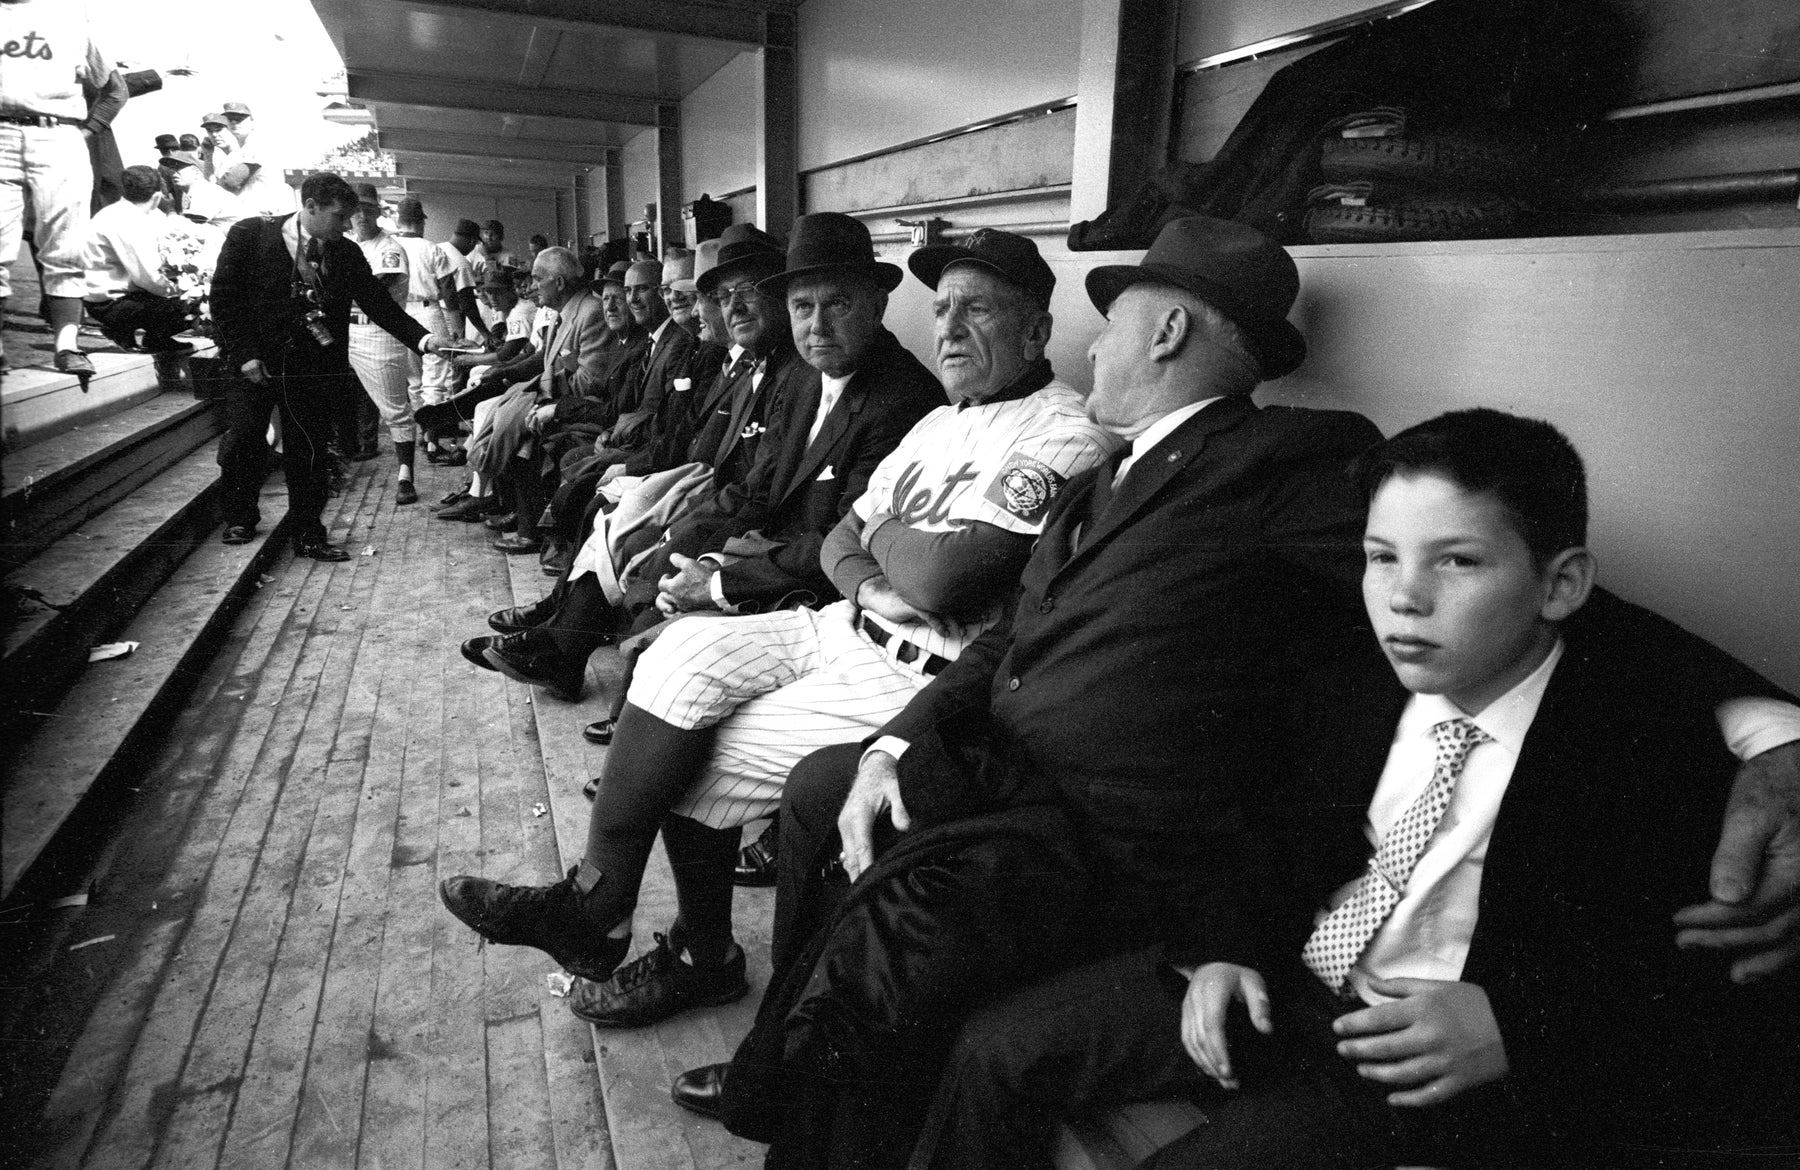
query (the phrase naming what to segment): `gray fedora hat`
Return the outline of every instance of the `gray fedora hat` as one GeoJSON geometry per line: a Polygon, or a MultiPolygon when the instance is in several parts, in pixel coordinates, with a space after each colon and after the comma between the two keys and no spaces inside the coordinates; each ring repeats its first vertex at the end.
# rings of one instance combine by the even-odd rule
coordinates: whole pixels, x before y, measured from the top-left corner
{"type": "Polygon", "coordinates": [[[1171,286],[1190,292],[1215,308],[1242,330],[1254,349],[1265,379],[1278,379],[1298,367],[1307,353],[1304,338],[1286,318],[1299,293],[1298,271],[1291,257],[1281,246],[1246,224],[1194,215],[1173,221],[1162,229],[1138,266],[1100,266],[1087,273],[1086,288],[1093,303],[1103,314],[1125,289],[1141,282],[1171,286]]]}
{"type": "Polygon", "coordinates": [[[734,224],[727,227],[719,238],[716,256],[711,266],[698,270],[695,279],[697,291],[709,295],[719,283],[723,272],[734,269],[747,267],[751,270],[750,279],[758,281],[781,268],[784,261],[784,245],[780,239],[751,224],[734,224]]]}

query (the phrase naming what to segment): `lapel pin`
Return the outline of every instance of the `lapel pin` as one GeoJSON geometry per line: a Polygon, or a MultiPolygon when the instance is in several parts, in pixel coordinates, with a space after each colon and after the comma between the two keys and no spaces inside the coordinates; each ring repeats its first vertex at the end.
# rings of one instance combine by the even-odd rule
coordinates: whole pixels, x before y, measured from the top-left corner
{"type": "Polygon", "coordinates": [[[1170,463],[1175,462],[1180,458],[1180,453],[1177,451],[1173,451],[1168,454],[1167,459],[1170,463]]]}

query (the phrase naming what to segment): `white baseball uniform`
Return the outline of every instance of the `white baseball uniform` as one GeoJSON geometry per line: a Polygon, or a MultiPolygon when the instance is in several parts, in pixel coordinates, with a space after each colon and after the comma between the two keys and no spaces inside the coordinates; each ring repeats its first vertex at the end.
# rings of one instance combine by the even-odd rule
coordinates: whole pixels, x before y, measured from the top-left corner
{"type": "MultiPolygon", "coordinates": [[[[360,309],[353,308],[349,330],[347,356],[364,388],[374,402],[391,439],[397,443],[414,441],[418,435],[413,412],[423,402],[412,399],[412,366],[419,355],[378,326],[370,322],[360,309]]],[[[383,231],[370,240],[356,240],[377,279],[397,275],[405,277],[394,299],[405,302],[410,281],[410,268],[407,254],[399,239],[383,231]]]]}
{"type": "MultiPolygon", "coordinates": [[[[883,620],[845,600],[819,611],[793,610],[741,616],[695,616],[676,622],[640,657],[628,696],[632,703],[678,728],[718,727],[713,753],[701,776],[672,810],[718,829],[741,825],[775,811],[787,775],[802,757],[821,747],[863,739],[893,718],[931,677],[926,671],[933,658],[950,659],[999,617],[998,609],[943,636],[922,625],[883,620]],[[880,646],[858,625],[859,614],[889,633],[880,646]]],[[[1086,418],[1078,391],[1054,380],[1033,394],[999,403],[941,407],[919,422],[880,465],[854,508],[865,523],[875,516],[925,532],[944,532],[976,520],[1028,537],[1040,533],[1050,504],[1067,479],[1103,461],[1117,442],[1086,418]]]]}
{"type": "Polygon", "coordinates": [[[94,178],[87,145],[78,127],[89,116],[81,81],[103,89],[114,65],[92,35],[86,0],[15,0],[0,7],[0,115],[12,121],[0,121],[0,300],[10,295],[10,267],[17,260],[23,237],[25,196],[31,194],[33,236],[43,268],[43,293],[49,297],[83,297],[85,290],[85,251],[94,178]]]}
{"type": "MultiPolygon", "coordinates": [[[[447,321],[440,305],[439,278],[455,271],[440,247],[416,235],[397,234],[393,236],[406,255],[409,277],[405,306],[407,312],[444,345],[452,341],[447,321]]],[[[452,368],[446,358],[434,353],[410,357],[408,393],[414,404],[433,404],[445,401],[451,392],[452,368]]]]}

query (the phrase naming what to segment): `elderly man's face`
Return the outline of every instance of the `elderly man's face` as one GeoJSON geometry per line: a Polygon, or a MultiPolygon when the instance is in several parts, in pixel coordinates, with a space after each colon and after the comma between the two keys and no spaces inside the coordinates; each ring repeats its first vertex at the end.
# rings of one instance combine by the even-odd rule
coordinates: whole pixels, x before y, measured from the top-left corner
{"type": "Polygon", "coordinates": [[[1154,287],[1140,284],[1127,287],[1113,302],[1106,313],[1106,322],[1087,353],[1093,368],[1093,388],[1086,401],[1088,417],[1115,435],[1131,437],[1139,433],[1162,404],[1150,398],[1151,350],[1159,316],[1168,305],[1168,297],[1158,295],[1154,287]]]}
{"type": "Polygon", "coordinates": [[[967,263],[954,265],[941,275],[934,301],[935,330],[934,339],[935,357],[940,379],[952,398],[982,402],[1006,387],[1041,350],[1041,343],[1032,337],[1032,327],[1038,315],[1028,310],[1022,296],[992,270],[967,263]]]}
{"type": "Polygon", "coordinates": [[[574,286],[572,281],[549,270],[546,266],[536,265],[532,273],[532,287],[537,303],[547,308],[558,309],[569,299],[574,286]]]}
{"type": "Polygon", "coordinates": [[[741,268],[722,270],[719,280],[710,295],[723,319],[729,341],[749,349],[754,349],[770,329],[784,325],[782,308],[779,302],[756,290],[752,271],[741,268]]]}
{"type": "Polygon", "coordinates": [[[641,328],[652,331],[669,315],[658,291],[657,278],[646,272],[628,272],[625,278],[624,294],[627,307],[633,320],[641,328]]]}
{"type": "Polygon", "coordinates": [[[663,293],[664,302],[668,309],[671,321],[679,328],[691,336],[699,337],[701,326],[699,303],[701,298],[693,291],[671,288],[667,288],[663,293]]]}
{"type": "Polygon", "coordinates": [[[609,329],[617,332],[624,331],[627,327],[629,316],[624,288],[616,284],[607,284],[602,286],[600,295],[603,317],[609,329]]]}
{"type": "Polygon", "coordinates": [[[854,371],[870,351],[878,335],[887,297],[866,280],[828,274],[796,280],[787,289],[787,306],[795,347],[806,361],[827,376],[840,377],[854,371]]]}
{"type": "Polygon", "coordinates": [[[695,306],[698,317],[698,336],[700,341],[725,346],[731,345],[734,340],[726,323],[723,310],[711,296],[697,293],[695,306]]]}

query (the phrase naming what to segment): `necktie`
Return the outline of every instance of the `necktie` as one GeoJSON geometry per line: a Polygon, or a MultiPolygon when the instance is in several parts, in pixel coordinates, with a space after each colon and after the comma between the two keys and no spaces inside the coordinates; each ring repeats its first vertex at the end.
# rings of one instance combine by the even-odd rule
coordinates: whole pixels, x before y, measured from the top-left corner
{"type": "Polygon", "coordinates": [[[316,271],[320,269],[322,257],[322,247],[319,237],[313,235],[307,239],[304,255],[307,265],[316,271]]]}
{"type": "Polygon", "coordinates": [[[1128,447],[1113,454],[1107,463],[1103,464],[1089,500],[1089,516],[1078,525],[1073,535],[1074,546],[1079,549],[1096,528],[1110,503],[1121,477],[1119,471],[1132,450],[1128,447]]]}
{"type": "Polygon", "coordinates": [[[1302,960],[1333,992],[1342,992],[1347,976],[1367,945],[1398,904],[1410,876],[1442,818],[1472,748],[1493,739],[1466,717],[1442,721],[1432,728],[1437,750],[1433,773],[1424,790],[1393,826],[1350,896],[1317,926],[1302,950],[1302,960]]]}
{"type": "Polygon", "coordinates": [[[825,384],[822,388],[820,400],[809,431],[808,448],[816,440],[821,431],[825,421],[836,402],[841,391],[841,386],[825,384]]]}
{"type": "Polygon", "coordinates": [[[747,351],[742,354],[723,372],[721,385],[728,385],[736,381],[750,370],[755,363],[747,351]]]}

